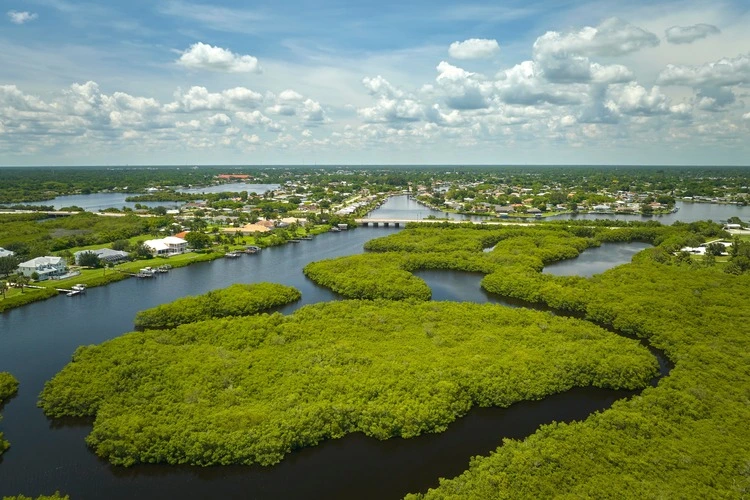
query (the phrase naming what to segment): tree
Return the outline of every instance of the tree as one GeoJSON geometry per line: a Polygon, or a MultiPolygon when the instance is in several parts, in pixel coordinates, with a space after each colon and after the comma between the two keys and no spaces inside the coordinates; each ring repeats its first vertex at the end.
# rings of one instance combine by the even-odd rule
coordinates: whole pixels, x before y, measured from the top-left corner
{"type": "Polygon", "coordinates": [[[102,263],[101,260],[97,254],[93,252],[87,251],[79,255],[78,262],[79,265],[85,267],[96,268],[101,267],[102,263]]]}
{"type": "Polygon", "coordinates": [[[706,255],[721,256],[725,251],[725,246],[720,243],[714,242],[716,243],[710,243],[706,248],[706,255]]]}
{"type": "Polygon", "coordinates": [[[17,268],[20,261],[16,256],[8,256],[4,257],[0,257],[0,275],[6,276],[14,272],[17,268]]]}
{"type": "Polygon", "coordinates": [[[153,257],[150,249],[142,242],[138,242],[132,253],[131,257],[134,259],[149,259],[153,257]]]}
{"type": "Polygon", "coordinates": [[[122,239],[113,242],[110,246],[113,250],[125,251],[129,251],[130,247],[129,241],[122,239]]]}
{"type": "Polygon", "coordinates": [[[209,236],[204,233],[195,231],[192,231],[186,234],[185,239],[188,243],[190,247],[196,249],[200,249],[205,248],[211,245],[211,240],[209,236]]]}
{"type": "Polygon", "coordinates": [[[22,274],[18,274],[15,281],[21,288],[21,293],[24,293],[25,286],[27,286],[28,285],[30,281],[29,277],[26,276],[22,274]]]}
{"type": "Polygon", "coordinates": [[[31,274],[31,279],[34,281],[38,281],[39,279],[39,275],[36,271],[31,274]]]}
{"type": "Polygon", "coordinates": [[[0,292],[2,293],[4,300],[6,297],[6,293],[8,286],[8,282],[5,280],[0,280],[0,292]]]}

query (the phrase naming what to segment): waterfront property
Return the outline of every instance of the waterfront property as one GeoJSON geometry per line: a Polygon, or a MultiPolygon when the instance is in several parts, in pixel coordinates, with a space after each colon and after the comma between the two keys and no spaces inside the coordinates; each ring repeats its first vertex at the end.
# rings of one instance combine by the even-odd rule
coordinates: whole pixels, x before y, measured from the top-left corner
{"type": "Polygon", "coordinates": [[[115,250],[107,248],[101,248],[103,249],[91,250],[85,250],[74,253],[75,263],[80,266],[80,259],[83,254],[88,253],[94,253],[102,262],[109,263],[118,263],[129,259],[129,255],[127,252],[115,250]]]}
{"type": "Polygon", "coordinates": [[[225,228],[221,229],[221,232],[231,234],[240,233],[244,235],[247,235],[255,233],[260,233],[269,232],[271,229],[267,225],[263,225],[259,223],[253,224],[247,224],[243,226],[239,227],[225,228]]]}
{"type": "Polygon", "coordinates": [[[3,249],[5,248],[0,247],[0,258],[6,257],[10,257],[15,255],[15,252],[9,250],[3,249]]]}
{"type": "Polygon", "coordinates": [[[174,236],[171,236],[160,239],[148,240],[143,243],[151,252],[155,256],[170,256],[185,253],[188,245],[186,240],[174,236]]]}
{"type": "Polygon", "coordinates": [[[55,277],[63,276],[67,270],[66,260],[61,257],[51,256],[44,256],[38,257],[22,263],[18,267],[18,272],[27,277],[32,277],[35,272],[38,277],[37,280],[40,281],[55,277]]]}

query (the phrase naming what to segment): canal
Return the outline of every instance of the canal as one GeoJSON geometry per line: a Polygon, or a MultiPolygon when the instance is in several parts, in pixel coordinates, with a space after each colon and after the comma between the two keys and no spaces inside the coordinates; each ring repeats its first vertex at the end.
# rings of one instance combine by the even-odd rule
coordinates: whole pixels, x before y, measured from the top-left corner
{"type": "MultiPolygon", "coordinates": [[[[13,447],[0,458],[0,496],[23,493],[31,496],[60,490],[76,500],[95,498],[215,498],[399,498],[409,492],[423,491],[437,484],[437,478],[454,476],[467,468],[470,457],[492,451],[506,438],[524,438],[544,423],[585,419],[590,413],[609,407],[615,400],[629,396],[632,392],[579,388],[538,401],[515,404],[508,409],[476,408],[453,424],[444,433],[381,441],[355,434],[292,453],[276,466],[185,467],[154,465],[142,465],[129,468],[114,467],[94,455],[83,442],[92,427],[86,419],[50,420],[35,405],[44,384],[69,361],[78,345],[97,344],[132,330],[135,313],[186,295],[199,294],[235,283],[270,281],[296,287],[302,292],[302,300],[281,309],[285,315],[306,304],[340,299],[336,294],[309,281],[301,271],[308,262],[362,252],[363,244],[369,239],[394,233],[396,228],[360,228],[350,231],[323,234],[299,244],[266,249],[258,254],[191,265],[151,280],[126,280],[90,290],[83,297],[58,297],[0,313],[0,371],[11,371],[21,382],[19,394],[3,407],[0,428],[13,447]]],[[[478,288],[481,275],[442,271],[418,273],[433,289],[434,300],[455,300],[505,303],[478,288]]],[[[608,252],[619,247],[608,245],[603,252],[612,254],[595,271],[629,261],[635,247],[623,252],[608,252]]],[[[591,262],[582,257],[568,262],[566,273],[590,274],[591,262]]],[[[391,200],[381,209],[404,210],[405,197],[391,200]]]]}

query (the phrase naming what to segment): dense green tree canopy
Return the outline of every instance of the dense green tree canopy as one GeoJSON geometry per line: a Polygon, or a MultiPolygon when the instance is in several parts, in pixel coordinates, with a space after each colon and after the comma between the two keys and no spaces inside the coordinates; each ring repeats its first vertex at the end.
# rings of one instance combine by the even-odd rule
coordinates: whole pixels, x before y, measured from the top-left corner
{"type": "Polygon", "coordinates": [[[243,316],[253,314],[293,302],[301,298],[300,292],[294,288],[272,283],[257,283],[253,284],[236,284],[224,289],[215,290],[199,296],[188,296],[167,304],[139,312],[135,319],[135,327],[141,329],[154,329],[173,328],[179,325],[214,318],[218,318],[230,316],[243,316]]]}
{"type": "MultiPolygon", "coordinates": [[[[17,392],[18,386],[18,381],[10,373],[4,372],[0,372],[0,407],[12,396],[17,392]]],[[[10,447],[9,443],[3,439],[3,435],[0,431],[0,455],[10,447]]]]}
{"type": "Polygon", "coordinates": [[[156,462],[204,464],[251,463],[272,464],[294,449],[358,431],[381,439],[440,431],[474,405],[503,406],[580,386],[623,388],[643,387],[656,372],[655,359],[639,343],[612,335],[592,324],[534,311],[464,303],[438,303],[346,301],[307,306],[290,316],[268,315],[190,323],[172,330],[131,333],[98,346],[79,348],[70,364],[45,387],[40,404],[48,415],[96,415],[93,432],[87,440],[97,453],[117,464],[156,462]]]}

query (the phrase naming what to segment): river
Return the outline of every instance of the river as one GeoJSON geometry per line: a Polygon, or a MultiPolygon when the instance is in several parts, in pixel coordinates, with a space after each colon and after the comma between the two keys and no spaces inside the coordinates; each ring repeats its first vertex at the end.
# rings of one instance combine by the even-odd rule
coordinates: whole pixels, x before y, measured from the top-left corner
{"type": "MultiPolygon", "coordinates": [[[[677,211],[669,214],[649,216],[614,214],[565,214],[547,217],[542,220],[558,220],[562,219],[585,220],[610,219],[628,221],[656,221],[669,226],[676,221],[687,222],[693,222],[701,220],[725,221],[731,217],[738,217],[744,221],[750,221],[750,206],[741,206],[730,204],[715,204],[697,203],[676,201],[677,211]]],[[[460,220],[483,221],[491,217],[474,216],[438,211],[421,204],[408,196],[396,196],[391,198],[376,211],[368,215],[369,218],[377,218],[411,220],[417,220],[430,216],[460,220]]],[[[516,219],[529,223],[529,219],[516,219]]]]}
{"type": "MultiPolygon", "coordinates": [[[[467,468],[470,457],[496,449],[504,437],[523,438],[546,422],[582,419],[632,392],[579,388],[534,402],[523,402],[506,409],[476,408],[453,424],[444,433],[424,435],[417,438],[380,441],[356,434],[292,453],[276,466],[189,467],[142,465],[129,468],[114,467],[94,455],[83,442],[90,429],[90,422],[84,419],[50,420],[35,405],[44,382],[59,372],[79,345],[97,344],[131,330],[136,312],[187,295],[199,294],[237,282],[271,281],[299,288],[303,300],[280,309],[286,315],[306,304],[339,299],[338,295],[309,281],[301,272],[307,262],[360,253],[366,240],[400,231],[396,228],[359,228],[355,230],[319,235],[312,241],[266,249],[258,254],[191,265],[151,280],[127,280],[91,289],[83,297],[58,297],[0,313],[0,371],[11,371],[21,382],[19,394],[3,407],[0,427],[12,448],[0,458],[0,496],[23,493],[31,496],[60,490],[76,500],[99,498],[117,499],[178,497],[187,498],[399,498],[408,492],[423,491],[437,484],[437,478],[454,476],[467,468]]],[[[441,271],[418,273],[433,288],[434,299],[502,302],[479,289],[481,275],[441,271]]],[[[588,273],[585,260],[575,259],[567,272],[574,272],[578,260],[580,274],[588,273]]],[[[609,260],[609,266],[628,261],[631,252],[609,260]]],[[[387,203],[412,203],[396,198],[387,203]]]]}
{"type": "MultiPolygon", "coordinates": [[[[122,209],[123,207],[134,208],[137,203],[144,206],[152,207],[163,206],[169,208],[178,207],[184,203],[167,201],[159,202],[128,202],[124,200],[128,197],[137,195],[139,193],[94,193],[87,194],[60,196],[50,200],[31,203],[28,205],[37,205],[52,206],[57,210],[64,207],[76,206],[88,211],[97,211],[109,208],[115,208],[122,209]]],[[[178,189],[177,192],[200,194],[204,193],[233,192],[247,191],[249,193],[254,192],[261,194],[269,190],[278,189],[278,184],[258,184],[232,183],[219,185],[193,188],[178,189]]]]}

